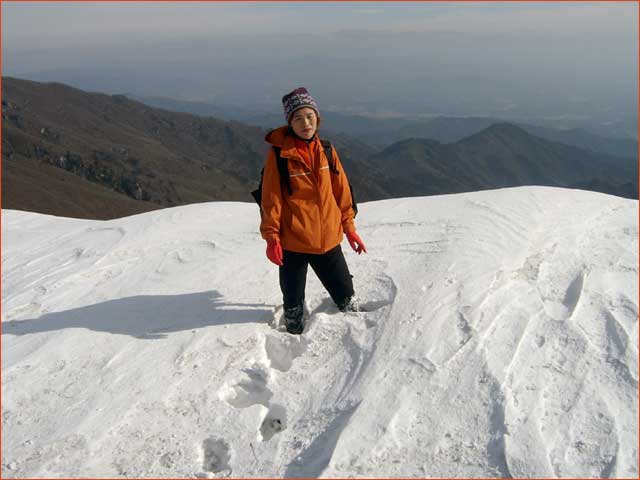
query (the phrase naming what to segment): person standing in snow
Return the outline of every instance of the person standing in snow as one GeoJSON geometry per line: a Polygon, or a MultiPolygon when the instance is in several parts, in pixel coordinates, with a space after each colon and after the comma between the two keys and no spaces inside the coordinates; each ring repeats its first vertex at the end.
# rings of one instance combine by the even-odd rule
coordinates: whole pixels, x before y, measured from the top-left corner
{"type": "Polygon", "coordinates": [[[316,102],[306,88],[300,87],[281,98],[287,125],[273,130],[264,137],[271,146],[264,168],[261,200],[262,216],[260,228],[262,237],[267,243],[266,254],[269,260],[279,266],[279,279],[283,296],[285,325],[289,333],[301,334],[304,328],[303,311],[307,270],[310,265],[335,303],[341,311],[359,311],[354,296],[353,282],[340,245],[344,233],[353,249],[359,254],[367,250],[356,232],[350,187],[336,151],[330,148],[336,169],[332,171],[318,134],[320,115],[316,102]],[[284,188],[275,148],[286,163],[290,188],[284,188]]]}

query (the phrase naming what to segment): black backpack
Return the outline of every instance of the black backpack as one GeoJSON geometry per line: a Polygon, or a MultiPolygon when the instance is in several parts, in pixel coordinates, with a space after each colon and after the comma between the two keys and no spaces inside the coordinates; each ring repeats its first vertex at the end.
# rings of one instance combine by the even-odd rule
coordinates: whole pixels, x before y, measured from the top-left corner
{"type": "MultiPolygon", "coordinates": [[[[276,156],[276,162],[283,190],[287,192],[290,196],[292,192],[288,168],[288,160],[280,156],[281,148],[273,146],[273,149],[276,156]]],[[[331,173],[337,175],[339,174],[336,164],[332,154],[332,144],[327,140],[320,140],[329,163],[329,168],[331,173]]],[[[252,191],[251,194],[258,205],[261,206],[262,189],[263,183],[264,167],[261,172],[259,185],[257,189],[252,191]]],[[[351,205],[354,212],[354,218],[358,212],[357,204],[355,199],[354,192],[352,185],[349,182],[349,186],[351,195],[351,205]]]]}

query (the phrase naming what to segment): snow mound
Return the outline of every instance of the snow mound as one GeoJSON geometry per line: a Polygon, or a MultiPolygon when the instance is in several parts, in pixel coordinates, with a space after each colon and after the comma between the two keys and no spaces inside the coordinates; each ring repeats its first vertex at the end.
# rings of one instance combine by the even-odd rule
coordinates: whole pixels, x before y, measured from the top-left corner
{"type": "Polygon", "coordinates": [[[344,248],[364,313],[341,314],[311,272],[307,284],[308,323],[303,336],[292,336],[277,329],[281,311],[277,269],[265,259],[255,204],[209,203],[162,210],[110,221],[75,220],[8,210],[2,211],[2,477],[533,477],[638,477],[638,202],[591,192],[555,188],[525,187],[464,194],[363,203],[356,223],[370,254],[358,256],[344,248]]]}

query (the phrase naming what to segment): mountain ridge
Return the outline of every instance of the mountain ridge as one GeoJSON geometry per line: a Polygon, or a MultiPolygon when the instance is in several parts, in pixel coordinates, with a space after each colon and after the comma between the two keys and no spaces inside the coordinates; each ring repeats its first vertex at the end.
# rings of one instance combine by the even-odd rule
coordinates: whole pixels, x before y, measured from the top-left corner
{"type": "Polygon", "coordinates": [[[623,195],[627,198],[637,198],[637,167],[633,160],[597,154],[572,146],[534,136],[519,126],[504,122],[494,124],[455,143],[442,143],[428,139],[409,139],[393,144],[370,158],[378,169],[393,168],[396,176],[394,180],[408,196],[432,195],[527,185],[561,186],[580,185],[605,189],[604,193],[623,195]],[[606,183],[595,181],[600,177],[608,179],[606,183]]]}
{"type": "MultiPolygon", "coordinates": [[[[65,216],[75,215],[101,219],[116,212],[102,213],[105,193],[102,189],[91,190],[94,184],[112,191],[113,202],[120,204],[117,214],[125,214],[131,199],[139,203],[130,212],[216,200],[252,201],[249,192],[256,186],[268,147],[264,141],[265,129],[209,116],[205,117],[154,108],[119,94],[109,95],[97,92],[87,92],[59,83],[44,84],[5,77],[2,88],[3,205],[18,209],[28,209],[65,216]],[[83,206],[73,209],[71,203],[51,202],[46,176],[27,174],[34,161],[76,175],[77,180],[65,184],[59,175],[55,175],[56,191],[83,206]]],[[[577,185],[637,199],[637,166],[631,159],[603,155],[534,136],[519,126],[502,121],[451,144],[419,137],[404,139],[380,150],[357,138],[338,132],[328,122],[324,124],[320,135],[331,140],[337,148],[359,201],[450,193],[534,184],[565,186],[577,185]],[[568,158],[575,164],[572,173],[567,165],[568,158]]]]}
{"type": "MultiPolygon", "coordinates": [[[[638,142],[631,138],[606,137],[589,131],[582,127],[563,129],[552,128],[533,124],[518,120],[507,120],[496,117],[470,116],[450,116],[440,115],[427,119],[398,118],[393,120],[387,119],[378,119],[367,116],[326,111],[323,115],[336,131],[343,131],[351,136],[361,138],[375,148],[382,148],[406,138],[431,138],[444,143],[453,143],[489,127],[491,124],[505,122],[519,126],[531,134],[547,139],[609,155],[637,158],[638,152],[638,142]]],[[[204,102],[188,102],[163,98],[148,98],[136,96],[139,100],[152,105],[169,106],[193,113],[217,112],[227,118],[231,118],[251,125],[266,126],[274,123],[279,117],[273,114],[259,114],[220,107],[204,102]]]]}

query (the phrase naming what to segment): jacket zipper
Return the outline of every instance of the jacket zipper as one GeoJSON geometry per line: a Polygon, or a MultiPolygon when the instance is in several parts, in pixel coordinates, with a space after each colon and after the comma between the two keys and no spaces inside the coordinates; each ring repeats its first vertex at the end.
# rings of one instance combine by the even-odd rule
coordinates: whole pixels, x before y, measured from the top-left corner
{"type": "Polygon", "coordinates": [[[321,242],[320,244],[321,252],[324,253],[324,243],[325,237],[324,232],[322,215],[321,206],[321,197],[320,192],[319,177],[317,173],[320,159],[315,158],[312,152],[310,144],[307,144],[308,149],[309,157],[311,161],[311,169],[313,173],[313,177],[316,188],[317,204],[318,211],[320,222],[320,226],[321,242]]]}

